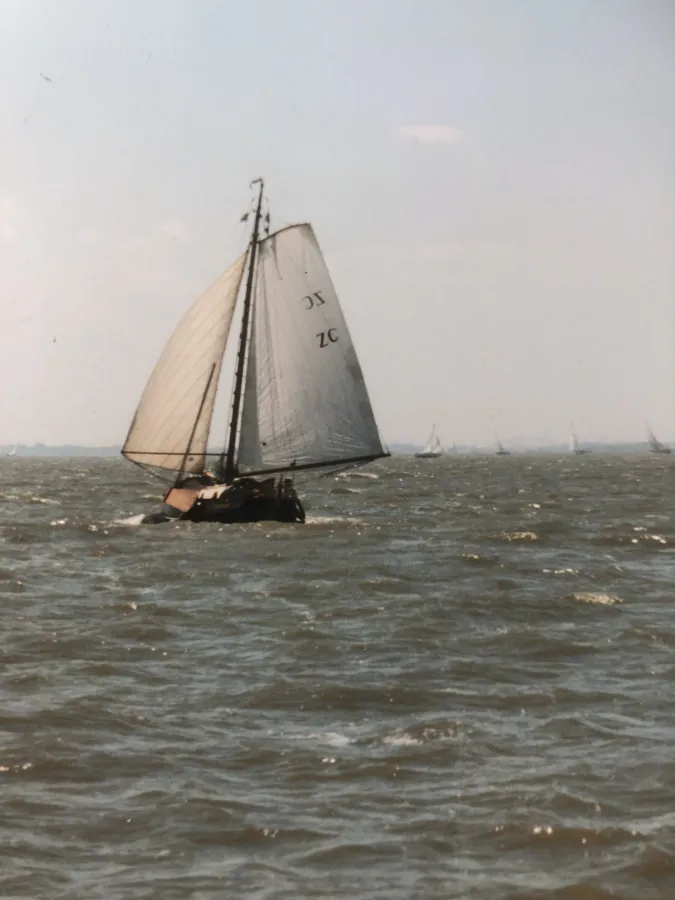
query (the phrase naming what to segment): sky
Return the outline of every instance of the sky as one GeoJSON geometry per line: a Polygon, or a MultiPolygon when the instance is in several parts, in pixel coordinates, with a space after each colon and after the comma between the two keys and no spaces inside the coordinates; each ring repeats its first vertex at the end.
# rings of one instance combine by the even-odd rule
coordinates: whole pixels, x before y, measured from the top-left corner
{"type": "Polygon", "coordinates": [[[643,440],[647,421],[662,440],[675,439],[675,4],[668,0],[282,0],[0,0],[0,377],[0,443],[122,444],[141,392],[162,347],[187,307],[245,247],[247,233],[239,218],[251,206],[250,180],[263,174],[274,225],[311,220],[323,249],[363,368],[381,434],[387,443],[423,443],[435,422],[444,444],[487,444],[494,440],[567,441],[572,420],[581,440],[643,440]]]}

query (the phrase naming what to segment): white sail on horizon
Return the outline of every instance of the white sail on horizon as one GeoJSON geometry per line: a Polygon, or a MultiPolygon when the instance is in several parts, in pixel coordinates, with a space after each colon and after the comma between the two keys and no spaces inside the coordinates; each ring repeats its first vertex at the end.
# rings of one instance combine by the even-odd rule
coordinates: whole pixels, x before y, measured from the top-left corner
{"type": "Polygon", "coordinates": [[[648,442],[650,451],[657,453],[671,453],[670,448],[657,439],[651,428],[648,428],[648,442]]]}
{"type": "Polygon", "coordinates": [[[414,455],[419,458],[420,458],[441,456],[443,451],[441,443],[436,431],[436,427],[434,423],[429,437],[422,450],[414,455]]]}
{"type": "Polygon", "coordinates": [[[195,473],[203,472],[209,433],[221,367],[244,269],[247,253],[244,253],[195,301],[177,326],[152,372],[140,400],[122,451],[126,458],[146,466],[195,473]]]}
{"type": "Polygon", "coordinates": [[[332,281],[312,227],[307,223],[287,226],[259,243],[250,338],[237,461],[240,472],[258,472],[336,464],[375,458],[385,455],[358,359],[332,281]]]}
{"type": "Polygon", "coordinates": [[[495,435],[496,451],[496,455],[504,456],[505,455],[510,455],[510,450],[505,447],[502,443],[498,435],[496,433],[495,435]]]}
{"type": "Polygon", "coordinates": [[[434,424],[429,438],[426,445],[423,449],[423,452],[441,452],[441,443],[439,438],[436,432],[435,424],[434,424]]]}

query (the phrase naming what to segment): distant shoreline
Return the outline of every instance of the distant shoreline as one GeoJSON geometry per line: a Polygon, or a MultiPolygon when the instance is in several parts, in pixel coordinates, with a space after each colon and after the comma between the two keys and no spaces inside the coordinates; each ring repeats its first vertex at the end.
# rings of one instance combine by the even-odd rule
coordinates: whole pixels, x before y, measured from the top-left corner
{"type": "MultiPolygon", "coordinates": [[[[39,444],[29,445],[11,445],[0,446],[0,456],[7,456],[16,446],[16,452],[13,457],[65,458],[70,457],[111,458],[120,457],[121,446],[105,446],[91,447],[75,445],[49,445],[39,444]]],[[[647,443],[602,444],[589,442],[584,444],[584,449],[594,454],[647,453],[649,449],[647,443]]],[[[571,455],[568,444],[564,444],[533,447],[518,446],[514,444],[509,446],[513,455],[546,454],[558,454],[571,455]]],[[[494,455],[494,447],[466,446],[459,445],[454,451],[446,450],[443,455],[473,455],[477,456],[494,455]]],[[[393,455],[411,455],[422,450],[422,445],[392,444],[388,448],[393,455]]]]}

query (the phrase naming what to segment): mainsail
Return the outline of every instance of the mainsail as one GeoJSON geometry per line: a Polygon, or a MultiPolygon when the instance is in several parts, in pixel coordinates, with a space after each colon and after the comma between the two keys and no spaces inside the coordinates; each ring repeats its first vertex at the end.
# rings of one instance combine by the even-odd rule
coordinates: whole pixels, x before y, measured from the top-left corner
{"type": "Polygon", "coordinates": [[[122,450],[123,455],[131,461],[151,467],[194,473],[203,472],[208,438],[222,362],[246,259],[244,254],[197,299],[188,311],[169,340],[147,383],[122,450]]]}
{"type": "Polygon", "coordinates": [[[433,424],[431,433],[427,442],[421,451],[415,454],[415,458],[434,458],[442,455],[442,449],[440,441],[436,433],[435,424],[433,424]]]}
{"type": "Polygon", "coordinates": [[[429,438],[423,449],[422,453],[432,453],[436,452],[441,453],[442,450],[440,440],[436,433],[435,424],[434,424],[429,438]]]}
{"type": "Polygon", "coordinates": [[[278,471],[363,462],[385,456],[361,370],[338,299],[314,232],[309,224],[290,225],[259,242],[257,267],[237,463],[240,474],[278,471]]]}
{"type": "Polygon", "coordinates": [[[655,453],[668,454],[671,452],[670,448],[657,439],[651,429],[648,429],[648,435],[649,451],[655,453]]]}

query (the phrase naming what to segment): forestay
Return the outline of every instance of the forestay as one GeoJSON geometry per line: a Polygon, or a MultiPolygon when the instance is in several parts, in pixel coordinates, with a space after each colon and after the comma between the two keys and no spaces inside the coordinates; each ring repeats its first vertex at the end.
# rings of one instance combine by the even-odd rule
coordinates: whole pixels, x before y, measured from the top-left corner
{"type": "Polygon", "coordinates": [[[242,472],[275,470],[376,458],[384,454],[360,366],[330,276],[310,224],[289,226],[260,242],[256,276],[253,318],[247,368],[237,465],[242,472]]]}
{"type": "Polygon", "coordinates": [[[207,444],[221,367],[246,258],[245,253],[203,293],[187,312],[170,339],[154,369],[143,393],[122,452],[130,460],[149,466],[195,473],[203,471],[207,444]]]}
{"type": "Polygon", "coordinates": [[[427,453],[433,452],[440,451],[441,447],[440,440],[436,433],[435,426],[433,424],[431,433],[427,442],[424,447],[422,452],[427,453]]]}

